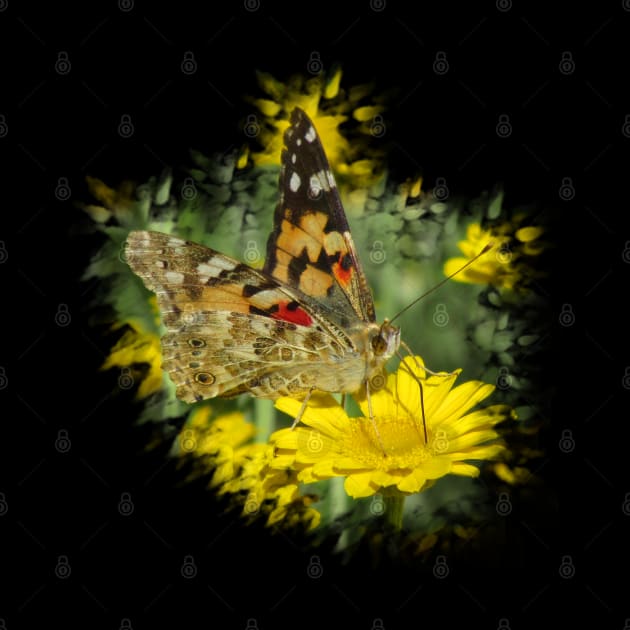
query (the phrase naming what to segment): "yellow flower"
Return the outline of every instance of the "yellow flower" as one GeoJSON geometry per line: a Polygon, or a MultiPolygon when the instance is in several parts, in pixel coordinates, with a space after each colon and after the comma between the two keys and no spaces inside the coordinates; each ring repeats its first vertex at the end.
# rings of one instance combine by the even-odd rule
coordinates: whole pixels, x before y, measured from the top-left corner
{"type": "Polygon", "coordinates": [[[210,486],[215,487],[220,486],[232,480],[237,473],[243,449],[248,448],[244,445],[256,434],[254,425],[246,421],[245,416],[239,412],[229,413],[216,418],[212,418],[212,411],[209,405],[200,405],[191,412],[183,429],[180,434],[178,442],[180,455],[193,454],[198,457],[211,459],[212,476],[210,486]]]}
{"type": "Polygon", "coordinates": [[[496,462],[493,467],[495,473],[499,479],[511,485],[525,484],[531,479],[533,475],[531,471],[525,467],[519,466],[509,467],[506,463],[501,461],[502,462],[496,462]]]}
{"type": "MultiPolygon", "coordinates": [[[[379,158],[373,147],[368,152],[366,140],[370,134],[379,137],[384,131],[382,116],[385,107],[380,104],[365,106],[361,101],[370,93],[370,86],[359,86],[346,92],[340,89],[341,69],[337,68],[327,79],[323,74],[307,79],[298,75],[283,83],[266,73],[259,73],[258,81],[267,98],[253,99],[253,103],[264,117],[264,124],[260,125],[256,122],[253,127],[264,150],[250,155],[256,166],[279,164],[283,141],[283,135],[289,125],[289,115],[296,106],[302,108],[314,122],[332,168],[338,174],[352,183],[353,187],[369,187],[379,179],[382,173],[379,158]],[[362,134],[351,142],[341,133],[339,126],[352,118],[356,121],[362,134]]],[[[237,164],[241,168],[246,165],[248,152],[244,149],[237,164]]]]}
{"type": "Polygon", "coordinates": [[[491,249],[465,269],[453,277],[456,281],[483,284],[490,284],[501,288],[510,289],[526,285],[530,280],[538,275],[527,261],[526,257],[539,255],[542,251],[542,247],[538,239],[543,232],[542,227],[532,226],[517,228],[518,219],[510,223],[506,223],[502,226],[485,230],[477,223],[470,224],[467,229],[466,239],[459,242],[458,246],[464,256],[448,259],[444,266],[444,274],[449,277],[491,243],[491,249]]]}
{"type": "Polygon", "coordinates": [[[160,390],[163,383],[163,373],[161,367],[161,351],[159,335],[155,332],[147,329],[144,323],[139,319],[130,319],[117,325],[116,327],[127,325],[129,328],[118,341],[112,349],[101,369],[105,370],[117,366],[121,368],[121,383],[123,375],[135,380],[142,379],[136,394],[137,399],[143,399],[160,390]],[[149,368],[144,378],[141,371],[137,369],[137,364],[148,364],[149,368]]]}
{"type": "Polygon", "coordinates": [[[178,454],[182,456],[190,454],[198,457],[203,472],[212,471],[210,487],[215,488],[219,495],[229,495],[241,508],[243,516],[253,518],[263,513],[267,518],[267,525],[293,526],[301,524],[311,528],[316,526],[320,519],[319,512],[310,507],[313,498],[300,495],[294,472],[270,470],[268,465],[273,456],[273,446],[263,443],[251,443],[257,428],[240,412],[234,412],[213,418],[211,407],[207,404],[196,407],[191,413],[177,440],[178,454]]]}
{"type": "MultiPolygon", "coordinates": [[[[366,397],[357,399],[364,417],[351,419],[331,395],[313,395],[302,417],[303,426],[278,431],[270,437],[276,451],[271,467],[297,471],[298,482],[309,483],[337,476],[345,477],[345,491],[354,498],[370,496],[383,491],[397,491],[404,494],[417,493],[433,484],[435,480],[448,474],[476,477],[480,471],[471,461],[493,459],[504,449],[493,426],[510,416],[510,408],[504,405],[496,405],[470,412],[473,407],[492,393],[494,386],[473,380],[453,388],[458,373],[426,376],[421,359],[408,357],[395,374],[390,374],[384,387],[371,395],[375,426],[370,422],[366,397]],[[419,385],[410,372],[422,381],[428,442],[424,441],[419,385]]],[[[301,405],[300,401],[285,397],[276,401],[276,407],[295,417],[301,405]]]]}
{"type": "Polygon", "coordinates": [[[83,208],[95,222],[104,224],[113,216],[122,225],[128,224],[131,219],[133,206],[136,202],[134,198],[134,192],[136,187],[132,182],[128,181],[122,183],[117,190],[111,188],[98,178],[87,176],[86,180],[90,193],[103,205],[89,204],[84,204],[83,208]]]}

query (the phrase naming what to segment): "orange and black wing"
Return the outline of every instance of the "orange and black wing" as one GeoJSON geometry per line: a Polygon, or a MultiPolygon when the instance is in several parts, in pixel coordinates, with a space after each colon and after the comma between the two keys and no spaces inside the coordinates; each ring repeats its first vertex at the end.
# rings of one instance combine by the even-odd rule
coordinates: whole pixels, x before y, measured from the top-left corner
{"type": "Polygon", "coordinates": [[[285,133],[281,162],[280,187],[280,199],[274,215],[274,226],[268,242],[264,271],[284,283],[296,288],[302,293],[314,298],[347,321],[357,317],[366,322],[375,322],[373,299],[355,250],[350,231],[334,178],[320,140],[312,122],[303,110],[296,108],[292,113],[289,127],[285,133]]]}

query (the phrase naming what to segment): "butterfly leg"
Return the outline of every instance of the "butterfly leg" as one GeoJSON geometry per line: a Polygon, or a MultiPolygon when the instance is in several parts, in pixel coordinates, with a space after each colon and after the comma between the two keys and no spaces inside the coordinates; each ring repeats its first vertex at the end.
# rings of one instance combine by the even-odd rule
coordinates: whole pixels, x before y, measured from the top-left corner
{"type": "Polygon", "coordinates": [[[437,372],[433,371],[425,366],[422,366],[422,369],[426,371],[429,375],[436,376],[440,376],[445,377],[452,376],[456,374],[455,372],[437,372]]]}
{"type": "Polygon", "coordinates": [[[366,391],[366,396],[368,407],[368,411],[371,422],[380,447],[382,451],[384,456],[387,457],[387,453],[384,447],[381,436],[374,418],[371,401],[369,381],[367,379],[365,383],[366,391]]]}
{"type": "Polygon", "coordinates": [[[309,400],[315,388],[310,388],[307,392],[300,408],[299,412],[293,422],[291,429],[293,430],[300,421],[303,415],[309,400]]]}
{"type": "Polygon", "coordinates": [[[408,355],[412,357],[419,368],[423,370],[427,373],[434,376],[440,376],[445,377],[450,376],[454,376],[457,372],[435,372],[425,366],[421,366],[416,360],[414,355],[409,347],[405,342],[401,340],[400,344],[408,354],[408,355]]]}

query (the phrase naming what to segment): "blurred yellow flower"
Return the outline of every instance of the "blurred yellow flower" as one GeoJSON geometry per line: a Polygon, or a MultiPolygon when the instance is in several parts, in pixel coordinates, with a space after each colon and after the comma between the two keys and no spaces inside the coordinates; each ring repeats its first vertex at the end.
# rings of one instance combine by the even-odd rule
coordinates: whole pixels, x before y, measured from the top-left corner
{"type": "MultiPolygon", "coordinates": [[[[366,138],[383,135],[385,127],[381,115],[385,108],[382,104],[362,105],[363,100],[371,90],[370,85],[358,86],[345,93],[340,87],[342,71],[339,67],[327,78],[322,74],[308,79],[298,75],[283,83],[267,73],[258,73],[259,85],[266,94],[266,98],[251,99],[265,120],[261,126],[255,117],[248,122],[250,136],[256,135],[264,150],[251,153],[252,161],[258,166],[279,164],[283,141],[283,135],[289,125],[289,117],[295,106],[303,109],[313,121],[325,149],[328,160],[334,172],[351,183],[353,187],[369,187],[382,176],[380,154],[372,146],[368,152],[366,138]],[[363,135],[351,142],[341,133],[339,126],[353,118],[359,125],[359,129],[363,135]]],[[[246,164],[247,150],[240,155],[238,166],[242,168],[246,164]]]]}
{"type": "Polygon", "coordinates": [[[493,467],[495,473],[499,479],[511,485],[524,484],[531,480],[532,476],[533,476],[531,471],[525,467],[519,466],[510,467],[504,462],[496,462],[493,467]]]}
{"type": "MultiPolygon", "coordinates": [[[[276,449],[271,468],[297,471],[297,481],[309,483],[337,476],[345,477],[345,491],[353,498],[371,496],[382,491],[396,491],[404,495],[422,491],[447,474],[477,476],[480,470],[470,461],[494,458],[504,449],[493,426],[510,416],[511,409],[504,405],[496,405],[470,412],[473,407],[492,393],[494,386],[473,380],[453,388],[458,373],[426,376],[421,359],[408,357],[395,373],[389,375],[385,387],[371,395],[373,413],[380,440],[370,420],[365,397],[357,399],[364,417],[351,418],[331,395],[313,395],[301,419],[304,426],[276,431],[270,438],[276,449]],[[419,385],[410,372],[423,383],[425,413],[428,441],[424,442],[419,385]]],[[[299,411],[302,402],[285,396],[276,402],[276,407],[295,417],[299,411]]]]}
{"type": "Polygon", "coordinates": [[[514,221],[488,230],[482,228],[479,223],[473,223],[468,226],[465,240],[459,241],[458,246],[464,256],[451,258],[444,264],[444,273],[447,277],[456,272],[488,245],[492,245],[488,251],[462,271],[453,277],[455,281],[482,284],[488,284],[507,289],[521,288],[538,275],[526,257],[536,256],[544,250],[538,238],[544,233],[542,227],[532,226],[517,228],[518,220],[514,221]]]}
{"type": "Polygon", "coordinates": [[[208,457],[212,459],[212,475],[210,486],[215,487],[222,485],[233,479],[237,471],[243,450],[248,448],[247,444],[255,434],[255,426],[247,421],[241,412],[233,412],[216,418],[212,418],[212,409],[208,404],[196,406],[190,414],[183,429],[180,434],[178,442],[180,455],[191,454],[201,458],[208,457]]]}
{"type": "Polygon", "coordinates": [[[270,444],[252,442],[257,428],[240,412],[233,412],[213,418],[211,407],[206,404],[197,406],[190,414],[177,442],[179,456],[194,455],[206,471],[212,471],[210,487],[215,488],[219,495],[229,495],[241,507],[243,516],[252,518],[264,513],[268,525],[296,526],[300,524],[309,528],[315,527],[320,521],[320,513],[310,507],[313,498],[300,495],[295,475],[290,472],[270,470],[268,465],[273,456],[273,448],[270,444]]]}
{"type": "Polygon", "coordinates": [[[161,351],[159,334],[147,328],[141,319],[131,319],[120,323],[116,327],[127,325],[129,328],[114,346],[101,368],[105,370],[120,366],[122,375],[127,375],[135,381],[141,379],[136,395],[137,399],[143,399],[160,390],[163,382],[163,373],[161,367],[161,351]],[[148,364],[149,368],[144,377],[138,366],[140,364],[148,364]]]}
{"type": "Polygon", "coordinates": [[[129,181],[123,182],[116,190],[108,186],[101,180],[93,177],[87,176],[86,181],[89,190],[93,197],[102,205],[92,204],[84,204],[82,207],[96,223],[105,224],[113,215],[119,224],[126,225],[130,220],[133,206],[137,203],[134,196],[136,185],[129,181]]]}

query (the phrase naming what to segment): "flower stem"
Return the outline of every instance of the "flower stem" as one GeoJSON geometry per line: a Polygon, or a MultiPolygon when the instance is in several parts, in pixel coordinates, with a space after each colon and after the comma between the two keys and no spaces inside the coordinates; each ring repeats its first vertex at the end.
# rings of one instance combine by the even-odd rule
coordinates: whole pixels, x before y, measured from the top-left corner
{"type": "Polygon", "coordinates": [[[255,423],[257,431],[255,441],[258,442],[265,443],[275,428],[275,412],[272,401],[266,399],[254,398],[253,404],[254,404],[255,423]]]}
{"type": "Polygon", "coordinates": [[[392,493],[384,497],[385,506],[385,510],[384,514],[386,523],[390,526],[397,532],[401,531],[402,527],[403,516],[405,497],[405,495],[398,493],[392,493]]]}

